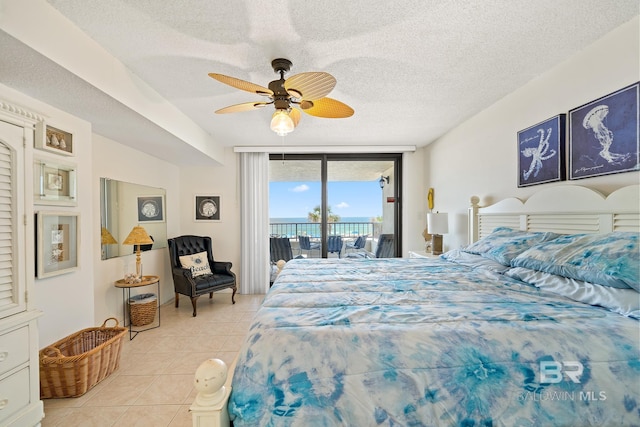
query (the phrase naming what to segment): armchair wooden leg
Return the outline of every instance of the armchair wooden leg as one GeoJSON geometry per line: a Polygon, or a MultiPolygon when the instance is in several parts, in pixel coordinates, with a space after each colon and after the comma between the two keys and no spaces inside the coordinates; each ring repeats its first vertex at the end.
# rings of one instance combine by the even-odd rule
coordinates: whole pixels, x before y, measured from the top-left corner
{"type": "Polygon", "coordinates": [[[175,307],[178,308],[179,306],[179,293],[176,292],[175,295],[175,307]]]}
{"type": "Polygon", "coordinates": [[[191,300],[193,308],[193,317],[196,317],[197,314],[196,309],[196,302],[198,298],[198,296],[194,297],[191,297],[191,300]]]}
{"type": "Polygon", "coordinates": [[[213,295],[213,292],[210,292],[209,294],[209,298],[212,299],[213,295]]]}
{"type": "Polygon", "coordinates": [[[232,296],[232,304],[235,304],[235,296],[237,288],[235,286],[231,289],[233,289],[232,296]]]}

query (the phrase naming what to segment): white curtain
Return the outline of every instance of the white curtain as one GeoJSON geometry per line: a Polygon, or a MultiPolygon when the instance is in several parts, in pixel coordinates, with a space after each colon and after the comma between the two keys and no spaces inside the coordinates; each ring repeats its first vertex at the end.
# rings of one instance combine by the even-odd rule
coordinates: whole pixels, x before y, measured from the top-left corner
{"type": "Polygon", "coordinates": [[[241,282],[239,288],[240,294],[265,294],[269,288],[269,190],[269,157],[268,153],[242,152],[240,156],[241,216],[241,282]]]}

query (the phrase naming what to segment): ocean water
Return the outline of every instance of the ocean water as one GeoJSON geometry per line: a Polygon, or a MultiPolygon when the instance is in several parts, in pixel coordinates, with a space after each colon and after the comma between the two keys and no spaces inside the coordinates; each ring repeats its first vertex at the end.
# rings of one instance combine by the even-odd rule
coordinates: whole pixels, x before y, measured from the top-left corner
{"type": "MultiPolygon", "coordinates": [[[[298,218],[270,218],[270,223],[305,223],[309,222],[307,217],[300,217],[298,218]]],[[[364,222],[365,223],[373,222],[371,217],[340,217],[340,222],[356,223],[356,222],[360,223],[364,222]]]]}
{"type": "MultiPolygon", "coordinates": [[[[313,237],[321,237],[321,224],[309,222],[307,218],[270,218],[270,235],[275,236],[294,238],[299,235],[307,235],[313,237]]],[[[329,223],[329,234],[336,234],[344,236],[373,235],[373,223],[371,218],[363,217],[342,217],[338,223],[329,223]]]]}

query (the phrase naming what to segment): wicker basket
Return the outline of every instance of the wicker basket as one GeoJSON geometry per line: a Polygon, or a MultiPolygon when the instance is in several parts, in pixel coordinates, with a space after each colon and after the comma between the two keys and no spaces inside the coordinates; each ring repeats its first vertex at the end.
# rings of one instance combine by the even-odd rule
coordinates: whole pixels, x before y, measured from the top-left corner
{"type": "Polygon", "coordinates": [[[117,319],[109,318],[99,327],[87,328],[73,334],[39,351],[40,367],[40,398],[57,398],[81,396],[119,367],[119,364],[122,342],[128,329],[119,326],[117,319]],[[115,326],[111,327],[105,326],[109,320],[115,321],[115,326]]]}
{"type": "Polygon", "coordinates": [[[157,299],[154,293],[149,293],[147,294],[143,294],[137,295],[129,299],[129,309],[130,321],[133,326],[144,326],[152,323],[155,319],[157,308],[157,299]]]}

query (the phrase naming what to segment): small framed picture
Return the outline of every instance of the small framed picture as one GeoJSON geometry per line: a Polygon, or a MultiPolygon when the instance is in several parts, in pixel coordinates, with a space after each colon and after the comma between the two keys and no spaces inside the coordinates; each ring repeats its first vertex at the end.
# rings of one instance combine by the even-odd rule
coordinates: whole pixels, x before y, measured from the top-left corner
{"type": "Polygon", "coordinates": [[[217,195],[196,195],[194,198],[194,217],[195,221],[221,221],[221,196],[217,195]]]}
{"type": "Polygon", "coordinates": [[[50,126],[45,121],[36,122],[35,133],[35,139],[34,143],[36,148],[58,154],[69,156],[75,156],[73,135],[69,132],[50,126]]]}
{"type": "Polygon", "coordinates": [[[137,198],[138,214],[138,222],[164,222],[164,214],[165,210],[164,201],[164,196],[160,195],[154,195],[152,196],[140,196],[137,198]]]}
{"type": "Polygon", "coordinates": [[[69,206],[73,206],[77,205],[76,190],[76,167],[72,165],[37,159],[34,162],[34,204],[43,204],[69,206]]]}
{"type": "Polygon", "coordinates": [[[539,184],[564,180],[565,176],[565,126],[566,114],[560,114],[549,119],[518,132],[518,187],[524,187],[539,184]]]}
{"type": "Polygon", "coordinates": [[[639,83],[636,83],[569,111],[569,179],[573,180],[610,174],[640,170],[639,83]]]}
{"type": "Polygon", "coordinates": [[[36,217],[36,278],[44,278],[71,272],[78,269],[79,223],[79,213],[65,212],[37,212],[36,217]]]}

